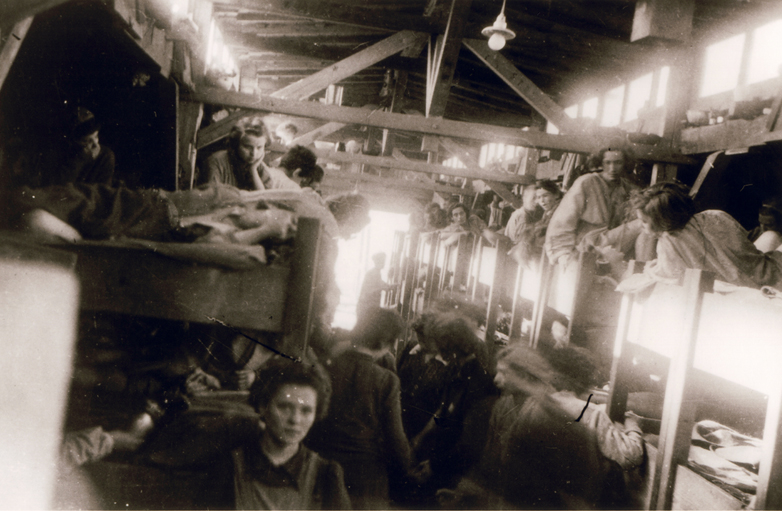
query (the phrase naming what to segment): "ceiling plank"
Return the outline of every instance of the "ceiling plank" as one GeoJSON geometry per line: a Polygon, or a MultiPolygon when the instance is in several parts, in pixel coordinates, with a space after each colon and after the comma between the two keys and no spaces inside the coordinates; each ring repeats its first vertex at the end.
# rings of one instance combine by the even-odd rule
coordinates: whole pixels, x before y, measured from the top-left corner
{"type": "MultiPolygon", "coordinates": [[[[354,183],[359,182],[382,184],[389,189],[408,190],[421,190],[429,192],[435,192],[453,194],[465,193],[462,189],[458,187],[439,184],[432,181],[421,181],[390,178],[366,174],[353,173],[328,169],[325,169],[325,177],[327,181],[338,181],[354,183]]],[[[332,184],[327,182],[326,184],[332,184]]]]}
{"type": "MultiPolygon", "coordinates": [[[[287,86],[271,94],[270,97],[276,98],[305,99],[333,83],[337,82],[373,65],[391,55],[399,52],[412,45],[418,44],[427,35],[409,31],[402,31],[383,40],[303,79],[287,86]]],[[[199,131],[198,140],[198,148],[204,147],[224,137],[229,133],[232,126],[241,118],[232,115],[199,131]]],[[[254,114],[251,112],[244,112],[245,117],[254,114]]]]}
{"type": "Polygon", "coordinates": [[[429,54],[431,62],[427,79],[426,117],[442,117],[444,114],[458,58],[464,27],[469,15],[472,0],[451,0],[448,19],[445,32],[437,37],[433,48],[431,37],[429,54]]]}
{"type": "Polygon", "coordinates": [[[518,94],[547,120],[559,128],[562,133],[572,133],[578,131],[574,121],[566,114],[562,108],[540,89],[520,71],[516,68],[514,64],[498,52],[491,50],[485,40],[464,39],[463,44],[505,82],[512,90],[518,94]]]}
{"type": "MultiPolygon", "coordinates": [[[[413,115],[376,111],[368,111],[362,108],[328,105],[315,101],[301,101],[264,96],[260,97],[219,89],[204,89],[182,94],[183,99],[217,105],[262,111],[348,124],[355,124],[457,138],[508,143],[525,147],[559,150],[578,153],[588,153],[596,150],[603,144],[615,139],[615,135],[609,140],[601,135],[597,136],[598,145],[591,138],[580,134],[556,135],[541,132],[456,121],[413,115]]],[[[633,153],[636,159],[647,161],[662,161],[674,163],[691,164],[692,160],[668,149],[650,146],[642,148],[634,148],[633,153]]]]}
{"type": "MultiPolygon", "coordinates": [[[[449,153],[458,158],[462,163],[468,167],[479,168],[479,159],[475,153],[475,150],[446,137],[437,137],[440,143],[449,153]]],[[[514,195],[508,187],[503,183],[496,181],[485,181],[487,185],[493,191],[504,200],[509,203],[516,209],[522,208],[522,199],[514,195]]]]}
{"type": "Polygon", "coordinates": [[[375,28],[383,28],[393,30],[408,30],[431,33],[441,32],[440,27],[444,26],[443,20],[435,18],[429,18],[398,13],[391,16],[382,16],[375,10],[364,8],[353,4],[306,0],[213,0],[215,4],[220,4],[255,12],[262,12],[277,13],[301,16],[309,18],[375,28]]]}

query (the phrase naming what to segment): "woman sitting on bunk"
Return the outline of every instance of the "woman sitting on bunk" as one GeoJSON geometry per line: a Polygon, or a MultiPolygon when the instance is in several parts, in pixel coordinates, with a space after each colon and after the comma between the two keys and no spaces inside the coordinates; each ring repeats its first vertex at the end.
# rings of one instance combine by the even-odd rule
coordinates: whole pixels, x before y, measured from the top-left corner
{"type": "Polygon", "coordinates": [[[657,260],[647,264],[643,274],[634,275],[621,283],[619,290],[625,292],[643,289],[656,281],[677,282],[687,268],[706,270],[716,273],[716,279],[738,286],[757,288],[768,285],[782,290],[782,251],[763,253],[754,246],[743,227],[728,213],[718,210],[707,210],[696,214],[694,202],[682,184],[665,182],[651,186],[632,199],[633,207],[646,232],[657,237],[657,260]]]}
{"type": "Polygon", "coordinates": [[[457,203],[449,209],[449,216],[451,219],[451,224],[441,230],[441,236],[446,246],[456,244],[462,235],[472,234],[477,238],[482,236],[487,240],[493,244],[502,236],[488,228],[486,222],[476,215],[471,213],[467,206],[462,203],[457,203]]]}

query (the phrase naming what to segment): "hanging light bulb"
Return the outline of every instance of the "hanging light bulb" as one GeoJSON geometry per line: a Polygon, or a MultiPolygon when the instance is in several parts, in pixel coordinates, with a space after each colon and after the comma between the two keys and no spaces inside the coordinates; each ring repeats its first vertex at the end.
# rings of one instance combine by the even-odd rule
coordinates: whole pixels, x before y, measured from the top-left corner
{"type": "Polygon", "coordinates": [[[500,13],[492,26],[483,28],[482,33],[485,37],[489,37],[488,45],[492,50],[497,51],[503,48],[508,40],[515,38],[516,34],[511,30],[507,29],[506,19],[504,14],[505,4],[505,0],[503,0],[502,8],[500,13]]]}

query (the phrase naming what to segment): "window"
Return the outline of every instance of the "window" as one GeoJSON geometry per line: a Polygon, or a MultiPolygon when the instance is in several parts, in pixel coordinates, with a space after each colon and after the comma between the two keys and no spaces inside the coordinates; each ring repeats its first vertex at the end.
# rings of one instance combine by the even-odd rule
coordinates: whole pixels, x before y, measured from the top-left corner
{"type": "Polygon", "coordinates": [[[546,129],[546,133],[551,134],[559,134],[559,130],[555,125],[550,122],[547,122],[546,129]]]}
{"type": "Polygon", "coordinates": [[[578,104],[576,104],[564,109],[565,114],[574,119],[578,117],[578,104]]]}
{"type": "Polygon", "coordinates": [[[664,66],[660,71],[659,76],[659,80],[658,84],[657,95],[655,105],[659,107],[663,106],[665,103],[667,95],[667,90],[670,73],[670,66],[664,66]]]}
{"type": "Polygon", "coordinates": [[[745,34],[740,34],[723,41],[713,44],[707,48],[705,58],[703,79],[700,96],[702,97],[732,90],[738,85],[738,81],[745,38],[745,34]]]}
{"type": "Polygon", "coordinates": [[[451,158],[444,160],[442,163],[443,166],[454,168],[465,168],[465,166],[461,160],[457,157],[451,157],[451,158]]]}
{"type": "Polygon", "coordinates": [[[490,143],[482,146],[479,158],[479,165],[482,167],[486,167],[498,163],[508,162],[518,157],[524,149],[523,147],[500,143],[490,143]]]}
{"type": "Polygon", "coordinates": [[[653,73],[649,73],[631,82],[629,86],[627,106],[624,117],[624,121],[630,121],[638,118],[638,112],[645,106],[651,95],[653,73]]]}
{"type": "Polygon", "coordinates": [[[607,127],[616,126],[620,123],[625,90],[625,84],[611,90],[606,94],[604,107],[601,122],[601,126],[607,127]]]}
{"type": "Polygon", "coordinates": [[[777,20],[756,29],[753,34],[752,45],[747,74],[747,82],[751,84],[776,77],[780,75],[782,63],[782,20],[777,20]]]}
{"type": "Polygon", "coordinates": [[[597,115],[598,105],[599,101],[597,97],[586,100],[582,105],[582,117],[587,118],[596,119],[597,115]]]}

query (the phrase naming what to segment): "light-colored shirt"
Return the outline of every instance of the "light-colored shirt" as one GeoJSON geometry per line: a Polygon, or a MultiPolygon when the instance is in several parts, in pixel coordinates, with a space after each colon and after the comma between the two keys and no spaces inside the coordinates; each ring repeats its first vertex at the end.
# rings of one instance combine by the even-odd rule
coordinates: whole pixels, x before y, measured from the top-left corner
{"type": "MultiPolygon", "coordinates": [[[[215,152],[206,161],[206,169],[209,182],[228,184],[244,190],[255,190],[256,186],[248,170],[233,158],[227,150],[215,152]]],[[[290,179],[283,170],[274,167],[270,167],[261,162],[259,168],[259,175],[264,189],[300,189],[299,185],[290,179]]]]}

